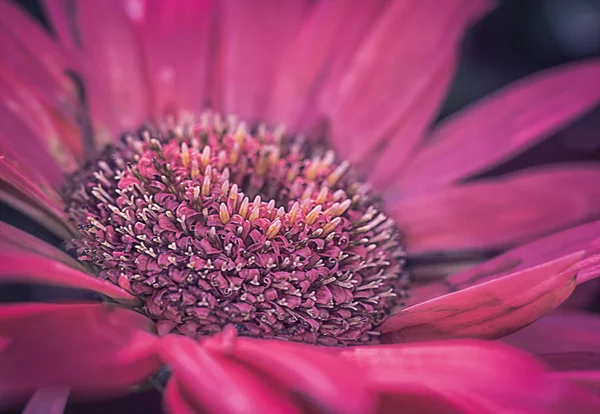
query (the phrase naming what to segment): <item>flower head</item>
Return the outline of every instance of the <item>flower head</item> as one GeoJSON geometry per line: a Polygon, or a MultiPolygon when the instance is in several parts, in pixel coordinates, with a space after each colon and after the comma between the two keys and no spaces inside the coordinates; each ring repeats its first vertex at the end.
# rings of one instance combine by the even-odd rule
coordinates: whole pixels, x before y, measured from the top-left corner
{"type": "Polygon", "coordinates": [[[219,333],[227,324],[235,324],[239,334],[263,338],[275,338],[330,345],[365,343],[372,342],[375,328],[399,301],[402,294],[404,254],[396,224],[382,212],[380,204],[366,185],[353,177],[346,162],[336,163],[333,152],[308,154],[301,141],[286,142],[281,131],[271,132],[260,126],[255,136],[248,133],[245,126],[211,113],[204,113],[198,118],[124,136],[123,142],[107,149],[95,160],[67,180],[65,195],[68,212],[82,234],[71,242],[81,261],[92,264],[102,276],[144,300],[143,312],[158,321],[161,331],[175,330],[188,336],[199,337],[219,333]]]}
{"type": "MultiPolygon", "coordinates": [[[[304,409],[363,413],[389,410],[476,413],[494,410],[528,412],[597,409],[599,397],[576,384],[594,381],[577,371],[570,351],[594,349],[599,342],[582,334],[595,318],[574,333],[583,343],[556,342],[559,350],[546,366],[532,356],[508,346],[474,339],[498,339],[519,330],[506,340],[539,355],[524,327],[542,318],[533,331],[538,334],[577,285],[599,276],[599,192],[600,167],[595,164],[565,164],[534,168],[494,178],[475,179],[476,174],[525,150],[598,103],[600,62],[588,61],[538,74],[505,89],[429,129],[450,80],[461,33],[491,7],[485,0],[336,2],[148,1],[65,2],[46,0],[47,10],[60,45],[9,3],[0,3],[0,41],[10,46],[0,60],[0,198],[37,221],[64,241],[65,251],[0,222],[0,281],[61,286],[98,292],[105,303],[23,303],[0,306],[0,369],[10,381],[0,378],[0,398],[12,402],[30,398],[30,408],[65,403],[67,398],[101,397],[126,392],[147,382],[164,386],[164,406],[168,412],[298,412],[304,409]],[[457,258],[480,259],[491,250],[504,252],[490,260],[450,271],[457,258]]],[[[565,327],[563,316],[549,326],[565,327]]],[[[588,321],[570,314],[566,320],[588,321]]]]}

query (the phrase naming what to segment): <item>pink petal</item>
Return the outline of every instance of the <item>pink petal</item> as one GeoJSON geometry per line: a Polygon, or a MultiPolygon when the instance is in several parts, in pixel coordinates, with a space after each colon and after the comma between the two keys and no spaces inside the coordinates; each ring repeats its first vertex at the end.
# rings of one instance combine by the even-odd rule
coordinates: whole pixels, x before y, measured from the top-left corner
{"type": "Polygon", "coordinates": [[[53,185],[60,187],[66,171],[73,171],[77,166],[77,161],[64,143],[60,133],[53,121],[50,114],[39,100],[14,75],[0,67],[0,122],[2,126],[2,141],[0,141],[0,149],[9,148],[18,149],[19,157],[44,172],[45,178],[53,185]]]}
{"type": "Polygon", "coordinates": [[[13,252],[13,253],[2,251],[0,255],[0,283],[18,282],[23,283],[36,283],[56,285],[73,288],[86,289],[104,294],[124,304],[133,305],[139,304],[139,300],[130,293],[111,283],[80,271],[64,264],[44,257],[28,254],[13,252]]]}
{"type": "Polygon", "coordinates": [[[146,332],[152,325],[150,320],[137,313],[112,306],[97,304],[65,305],[41,304],[0,306],[0,335],[10,338],[11,343],[0,355],[0,367],[3,374],[0,378],[0,394],[5,398],[18,399],[40,388],[49,387],[69,387],[74,394],[85,396],[105,396],[109,394],[128,392],[131,388],[145,382],[161,365],[155,353],[156,337],[146,332]]]}
{"type": "Polygon", "coordinates": [[[272,91],[266,109],[265,120],[277,124],[282,124],[296,132],[299,128],[299,122],[308,114],[316,116],[315,96],[320,92],[322,83],[329,77],[339,75],[343,69],[340,66],[343,62],[345,66],[364,35],[382,8],[384,2],[380,0],[364,2],[350,2],[343,0],[333,0],[316,3],[304,21],[297,37],[285,50],[280,67],[271,87],[272,91]]]}
{"type": "Polygon", "coordinates": [[[598,252],[600,245],[600,238],[595,241],[595,250],[594,254],[589,257],[585,258],[580,264],[580,268],[577,279],[578,284],[597,278],[600,274],[600,254],[598,252]]]}
{"type": "Polygon", "coordinates": [[[590,390],[596,394],[596,395],[600,395],[600,370],[591,371],[587,370],[583,370],[581,371],[568,371],[558,372],[553,375],[558,378],[562,380],[567,380],[580,385],[590,390]]]}
{"type": "Polygon", "coordinates": [[[197,111],[203,109],[207,96],[207,87],[209,63],[211,59],[209,52],[214,6],[211,0],[187,0],[174,2],[167,0],[151,1],[131,1],[123,0],[123,6],[127,15],[134,23],[138,30],[146,64],[148,68],[148,79],[153,92],[153,114],[160,115],[178,109],[197,111]]]}
{"type": "Polygon", "coordinates": [[[459,403],[430,389],[425,385],[415,385],[413,388],[406,386],[405,392],[399,393],[381,393],[379,399],[377,408],[375,412],[378,414],[396,414],[400,412],[403,414],[421,414],[425,413],[446,414],[465,414],[464,407],[460,407],[465,403],[459,403]]]}
{"type": "Polygon", "coordinates": [[[243,338],[237,338],[234,345],[224,351],[229,356],[265,373],[287,389],[306,397],[318,404],[325,412],[356,413],[363,413],[370,412],[373,407],[372,395],[366,388],[361,376],[361,372],[351,365],[340,364],[339,358],[316,347],[279,341],[262,341],[243,338]]]}
{"type": "Polygon", "coordinates": [[[563,372],[552,375],[564,384],[561,401],[561,413],[569,414],[573,413],[584,414],[595,414],[600,412],[600,390],[597,371],[595,374],[591,372],[587,375],[581,372],[563,372]]]}
{"type": "Polygon", "coordinates": [[[72,236],[61,202],[57,201],[59,197],[55,190],[33,171],[28,170],[27,174],[7,149],[2,147],[6,141],[0,132],[0,200],[29,216],[59,236],[67,239],[72,236]]]}
{"type": "Polygon", "coordinates": [[[168,381],[163,396],[163,407],[168,414],[197,414],[198,412],[191,406],[190,406],[182,392],[178,383],[179,381],[176,374],[172,374],[168,381]]]}
{"type": "Polygon", "coordinates": [[[389,208],[391,216],[406,235],[407,248],[413,254],[435,251],[471,249],[502,248],[529,241],[552,232],[596,218],[600,215],[600,186],[595,184],[600,181],[600,168],[593,164],[564,164],[559,166],[542,167],[447,189],[427,195],[410,198],[394,203],[389,208]]]}
{"type": "Polygon", "coordinates": [[[213,99],[216,108],[226,114],[234,114],[250,124],[260,121],[265,111],[266,104],[273,80],[281,61],[283,54],[297,34],[307,11],[307,0],[292,0],[279,2],[259,1],[250,2],[234,0],[219,3],[219,12],[220,20],[218,25],[220,37],[214,66],[212,71],[215,75],[212,81],[215,86],[213,99]]]}
{"type": "Polygon", "coordinates": [[[415,341],[435,339],[468,337],[487,338],[498,338],[508,334],[533,322],[552,310],[565,300],[574,289],[577,269],[576,265],[584,252],[578,252],[551,262],[517,272],[501,278],[485,282],[433,299],[403,309],[391,316],[380,326],[380,330],[386,334],[386,340],[396,342],[415,341]]]}
{"type": "Polygon", "coordinates": [[[401,192],[408,195],[429,192],[442,187],[506,160],[524,151],[563,127],[586,111],[594,107],[600,98],[600,60],[596,59],[576,64],[572,64],[542,72],[508,87],[452,117],[434,130],[428,144],[416,154],[402,171],[396,184],[401,192]]]}
{"type": "Polygon", "coordinates": [[[600,369],[600,317],[594,314],[572,310],[558,309],[528,326],[502,339],[506,343],[523,349],[532,354],[538,354],[555,369],[565,370],[592,369],[600,369]]]}
{"type": "MultiPolygon", "coordinates": [[[[69,13],[68,8],[71,3],[52,4],[52,8],[63,7],[67,9],[68,24],[78,35],[76,41],[82,74],[90,107],[97,143],[102,144],[117,140],[122,132],[138,127],[149,118],[150,96],[146,70],[143,61],[141,47],[132,22],[126,15],[119,0],[107,0],[102,2],[86,1],[76,2],[77,14],[69,13]]],[[[56,9],[52,16],[66,16],[56,9]]]]}
{"type": "MultiPolygon", "coordinates": [[[[76,33],[73,29],[71,18],[72,10],[69,10],[68,5],[69,0],[42,0],[40,2],[44,9],[50,25],[63,46],[70,50],[76,50],[79,46],[76,38],[76,33]]],[[[71,3],[71,6],[77,5],[75,4],[71,3]]]]}
{"type": "Polygon", "coordinates": [[[70,391],[69,388],[61,387],[55,388],[46,388],[38,389],[34,394],[21,414],[62,414],[67,403],[70,391]]]}
{"type": "Polygon", "coordinates": [[[82,270],[81,264],[58,248],[35,237],[30,234],[11,226],[5,222],[0,222],[0,247],[3,252],[14,251],[25,253],[33,253],[64,264],[71,267],[82,270]]]}
{"type": "Polygon", "coordinates": [[[443,66],[432,78],[432,80],[427,88],[410,108],[408,108],[391,137],[382,144],[367,162],[369,167],[365,168],[365,161],[360,161],[364,171],[368,174],[369,182],[377,189],[383,193],[395,179],[399,167],[405,163],[412,150],[422,139],[427,132],[427,128],[443,103],[443,98],[446,93],[454,73],[454,61],[447,66],[443,66]]]}
{"type": "MultiPolygon", "coordinates": [[[[597,278],[592,281],[590,281],[582,285],[578,285],[572,294],[562,306],[577,309],[590,309],[594,307],[599,296],[600,298],[600,279],[597,278]]],[[[600,276],[600,271],[596,273],[600,276]]],[[[578,281],[579,279],[579,272],[578,274],[578,281]]]]}
{"type": "Polygon", "coordinates": [[[160,355],[178,377],[180,386],[193,401],[195,408],[204,407],[210,412],[223,413],[294,413],[298,412],[291,402],[282,395],[277,393],[257,377],[240,366],[221,357],[212,354],[188,337],[169,335],[162,338],[160,342],[160,355]]]}
{"type": "Polygon", "coordinates": [[[511,250],[485,262],[452,274],[442,281],[430,282],[412,289],[407,304],[411,305],[483,282],[498,278],[522,270],[580,251],[585,251],[584,259],[578,263],[579,270],[577,277],[578,284],[600,275],[600,271],[594,271],[594,265],[600,245],[600,221],[597,221],[569,229],[543,238],[511,250]]]}
{"type": "Polygon", "coordinates": [[[452,66],[458,42],[467,26],[488,9],[489,2],[471,1],[445,1],[426,0],[417,2],[390,2],[370,31],[366,35],[343,74],[324,86],[320,105],[331,120],[331,135],[334,146],[341,157],[354,162],[360,160],[394,130],[415,105],[420,105],[419,98],[429,87],[442,67],[452,66]]]}
{"type": "Polygon", "coordinates": [[[77,92],[71,79],[66,75],[66,71],[75,69],[74,63],[60,47],[47,33],[40,25],[35,22],[19,7],[13,6],[11,2],[0,2],[0,56],[3,64],[15,73],[47,103],[55,110],[64,114],[73,113],[78,103],[77,92]]]}
{"type": "Polygon", "coordinates": [[[364,367],[364,375],[376,390],[393,394],[413,394],[417,390],[430,390],[461,408],[461,412],[475,413],[490,412],[550,413],[560,398],[560,382],[551,377],[541,364],[525,354],[511,348],[488,342],[470,341],[443,341],[422,343],[411,345],[392,345],[357,347],[342,351],[340,357],[364,367]]]}

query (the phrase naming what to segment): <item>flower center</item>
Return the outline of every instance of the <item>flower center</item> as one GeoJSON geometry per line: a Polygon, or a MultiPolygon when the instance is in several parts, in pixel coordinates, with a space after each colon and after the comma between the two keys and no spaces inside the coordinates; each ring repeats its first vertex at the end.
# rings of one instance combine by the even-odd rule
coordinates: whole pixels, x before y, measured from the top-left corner
{"type": "Polygon", "coordinates": [[[261,126],[251,135],[242,123],[207,112],[176,122],[171,118],[160,125],[144,128],[137,135],[126,134],[118,145],[107,147],[100,157],[69,177],[64,193],[68,213],[80,229],[80,236],[70,243],[81,261],[89,262],[97,269],[98,274],[140,297],[144,304],[141,311],[158,322],[159,330],[165,332],[173,330],[194,337],[213,334],[233,323],[240,335],[291,340],[328,345],[348,345],[376,341],[374,329],[400,300],[406,281],[403,276],[404,252],[395,223],[383,213],[369,188],[353,174],[347,162],[336,163],[333,153],[308,149],[300,140],[287,140],[281,130],[270,131],[261,126]]]}

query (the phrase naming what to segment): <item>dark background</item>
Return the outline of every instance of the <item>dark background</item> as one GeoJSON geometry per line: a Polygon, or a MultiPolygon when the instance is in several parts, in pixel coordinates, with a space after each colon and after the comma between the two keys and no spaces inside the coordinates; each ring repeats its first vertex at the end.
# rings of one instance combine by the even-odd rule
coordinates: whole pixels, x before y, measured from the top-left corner
{"type": "MultiPolygon", "coordinates": [[[[499,7],[472,29],[464,42],[461,64],[452,89],[441,115],[443,117],[515,80],[537,71],[569,62],[591,57],[600,57],[600,0],[499,0],[499,7]]],[[[600,107],[597,108],[566,129],[503,166],[487,172],[486,176],[534,165],[570,160],[600,160],[600,107]]],[[[68,406],[67,413],[104,413],[109,411],[117,413],[143,412],[148,414],[161,413],[159,394],[152,392],[147,392],[122,399],[93,404],[68,406]]],[[[0,205],[0,212],[14,224],[37,232],[36,228],[17,213],[0,205]]],[[[45,18],[37,0],[12,0],[24,7],[44,25],[45,18]]],[[[0,302],[18,294],[18,290],[10,293],[3,289],[4,295],[0,294],[0,302]]],[[[50,237],[43,233],[38,233],[45,238],[50,237]]]]}

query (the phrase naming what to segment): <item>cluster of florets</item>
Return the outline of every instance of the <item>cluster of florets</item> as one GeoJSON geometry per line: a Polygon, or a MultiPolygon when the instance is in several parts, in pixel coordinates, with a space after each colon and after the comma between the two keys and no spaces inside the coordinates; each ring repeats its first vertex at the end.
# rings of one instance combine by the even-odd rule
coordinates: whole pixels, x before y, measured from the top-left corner
{"type": "Polygon", "coordinates": [[[346,162],[337,163],[332,152],[314,151],[310,155],[300,140],[287,141],[281,129],[270,131],[260,125],[252,135],[243,124],[208,112],[196,117],[178,121],[171,120],[123,137],[122,142],[106,149],[100,157],[70,178],[65,194],[69,213],[80,229],[80,237],[71,242],[80,260],[91,263],[99,275],[140,297],[144,304],[140,310],[157,321],[161,333],[175,330],[190,336],[212,335],[232,323],[241,335],[292,340],[329,345],[340,345],[373,342],[374,329],[401,299],[404,281],[402,274],[404,256],[399,233],[393,221],[381,212],[369,189],[352,174],[346,162]]]}

